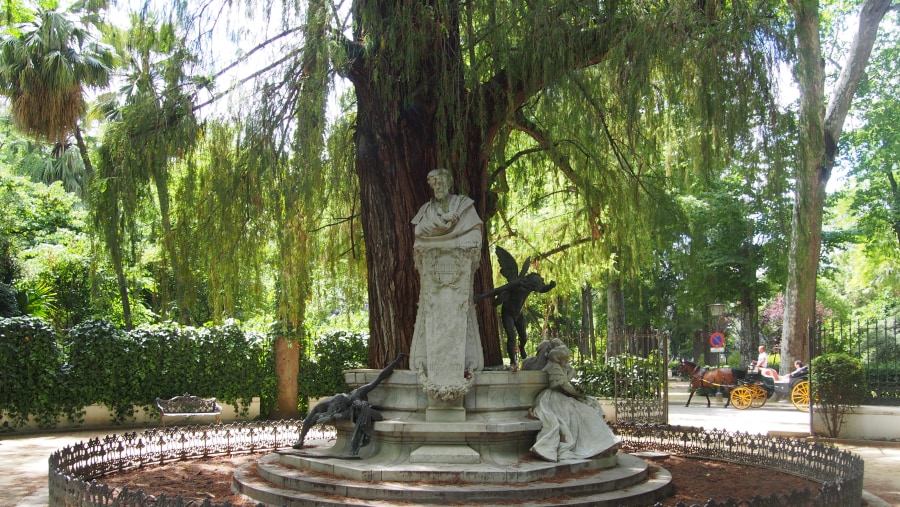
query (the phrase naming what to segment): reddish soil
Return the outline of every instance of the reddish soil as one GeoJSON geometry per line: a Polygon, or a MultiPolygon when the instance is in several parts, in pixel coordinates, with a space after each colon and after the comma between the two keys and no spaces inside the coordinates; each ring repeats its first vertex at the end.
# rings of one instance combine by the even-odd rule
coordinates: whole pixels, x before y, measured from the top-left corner
{"type": "MultiPolygon", "coordinates": [[[[736,499],[751,499],[754,495],[767,496],[772,494],[785,495],[792,491],[807,488],[814,492],[821,487],[818,483],[768,469],[730,463],[672,456],[651,462],[672,472],[675,494],[662,502],[665,506],[670,507],[681,501],[688,505],[705,503],[712,498],[722,502],[730,497],[736,499]]],[[[99,481],[115,487],[127,486],[131,489],[141,488],[146,492],[156,494],[165,493],[167,497],[181,496],[187,501],[193,500],[198,505],[208,498],[213,503],[223,503],[229,501],[236,506],[247,507],[257,505],[245,497],[231,492],[232,474],[237,467],[249,461],[254,461],[265,454],[230,456],[148,467],[108,476],[99,481]]]]}

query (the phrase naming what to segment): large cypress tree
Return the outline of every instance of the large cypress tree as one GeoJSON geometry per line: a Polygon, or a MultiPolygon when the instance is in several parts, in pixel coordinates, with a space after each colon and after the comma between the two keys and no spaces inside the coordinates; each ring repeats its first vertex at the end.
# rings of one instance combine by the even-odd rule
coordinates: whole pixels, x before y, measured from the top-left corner
{"type": "MultiPolygon", "coordinates": [[[[361,189],[361,215],[366,239],[371,320],[370,361],[376,368],[410,345],[419,283],[412,262],[412,237],[408,224],[419,205],[429,197],[424,174],[436,167],[448,167],[456,174],[457,191],[471,195],[482,218],[490,219],[495,212],[490,168],[499,166],[497,145],[514,131],[527,133],[541,149],[546,167],[556,169],[577,188],[579,206],[595,236],[625,234],[602,232],[604,211],[615,205],[633,212],[637,207],[602,184],[609,179],[630,180],[634,202],[651,174],[662,174],[663,137],[652,123],[662,118],[691,132],[673,157],[702,171],[727,154],[730,136],[746,128],[752,115],[764,109],[768,95],[766,44],[774,44],[775,7],[760,2],[727,5],[717,2],[400,2],[362,0],[352,3],[353,37],[344,41],[347,75],[354,85],[357,101],[356,136],[356,167],[361,189]],[[567,120],[588,126],[576,142],[593,155],[575,166],[577,150],[562,150],[567,120]],[[592,133],[597,147],[590,147],[592,133]]],[[[491,307],[479,307],[487,365],[501,362],[491,307]]],[[[491,287],[491,270],[481,269],[476,283],[479,293],[491,287]]],[[[607,219],[627,230],[627,220],[607,219]]],[[[486,241],[482,267],[490,265],[486,241]]]]}
{"type": "MultiPolygon", "coordinates": [[[[521,234],[510,223],[512,202],[547,202],[555,195],[566,219],[539,245],[542,262],[552,253],[584,248],[576,257],[578,266],[597,265],[596,273],[605,273],[615,252],[628,252],[615,267],[625,275],[652,253],[658,239],[653,225],[672,218],[666,188],[670,179],[708,178],[729,158],[734,139],[752,127],[765,131],[772,102],[768,75],[782,45],[784,15],[778,2],[664,2],[488,1],[458,2],[358,0],[347,11],[321,0],[282,3],[278,18],[283,23],[269,41],[243,53],[246,61],[277,45],[276,57],[258,65],[255,101],[242,101],[253,114],[231,113],[242,122],[241,132],[229,141],[235,150],[221,170],[211,168],[209,176],[234,174],[237,192],[227,192],[228,206],[271,222],[258,231],[272,240],[271,223],[278,227],[279,317],[296,330],[310,282],[302,271],[313,259],[311,232],[323,225],[322,210],[354,188],[358,201],[348,200],[344,216],[361,224],[364,233],[370,310],[370,367],[381,367],[410,346],[418,296],[418,275],[413,268],[411,218],[430,195],[424,176],[435,167],[448,167],[455,176],[455,192],[471,195],[492,239],[501,230],[508,239],[521,234]],[[350,79],[354,101],[334,128],[327,129],[325,97],[336,73],[350,79]],[[348,124],[353,151],[344,159],[340,139],[348,124]],[[343,170],[349,157],[357,179],[350,184],[343,170]]],[[[486,301],[478,307],[487,365],[502,362],[494,309],[486,301]]],[[[475,290],[483,293],[492,287],[490,242],[486,240],[475,290]]],[[[236,243],[221,240],[209,246],[216,252],[236,243]]],[[[202,14],[190,26],[205,34],[202,14]]],[[[272,3],[247,1],[253,8],[272,8],[272,3]]],[[[258,25],[231,18],[233,26],[258,25]]]]}

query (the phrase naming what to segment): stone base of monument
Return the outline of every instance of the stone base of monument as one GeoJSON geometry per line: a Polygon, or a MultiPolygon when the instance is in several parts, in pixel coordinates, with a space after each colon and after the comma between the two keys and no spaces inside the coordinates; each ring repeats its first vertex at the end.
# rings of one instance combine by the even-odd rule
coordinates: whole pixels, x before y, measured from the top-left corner
{"type": "MultiPolygon", "coordinates": [[[[550,462],[534,457],[529,451],[542,424],[526,415],[535,395],[548,386],[544,372],[479,372],[464,401],[465,420],[456,422],[429,422],[426,414],[430,402],[417,384],[415,372],[397,371],[368,396],[386,419],[375,424],[371,443],[360,450],[359,456],[349,456],[352,422],[343,421],[336,425],[337,438],[332,442],[275,452],[235,472],[233,488],[257,501],[272,506],[379,505],[513,505],[591,505],[595,506],[650,505],[671,494],[671,475],[635,456],[613,452],[593,458],[550,462]]],[[[358,370],[345,372],[351,389],[369,382],[378,374],[378,370],[358,370]]]]}

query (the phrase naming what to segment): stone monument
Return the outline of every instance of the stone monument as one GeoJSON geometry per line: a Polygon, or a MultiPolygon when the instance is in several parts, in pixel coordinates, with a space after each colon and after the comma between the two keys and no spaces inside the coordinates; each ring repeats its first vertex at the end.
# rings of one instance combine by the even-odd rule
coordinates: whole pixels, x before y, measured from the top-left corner
{"type": "Polygon", "coordinates": [[[447,169],[437,169],[428,173],[427,180],[435,196],[423,205],[413,219],[414,231],[414,262],[420,277],[420,295],[410,354],[410,368],[417,373],[419,383],[430,399],[425,418],[429,422],[465,421],[464,397],[474,383],[474,374],[483,368],[483,354],[473,300],[474,274],[479,265],[482,242],[482,222],[474,208],[474,202],[466,196],[450,194],[451,176],[447,169]]]}
{"type": "MultiPolygon", "coordinates": [[[[606,437],[598,448],[592,440],[598,435],[580,427],[597,423],[597,410],[581,420],[547,418],[546,429],[542,417],[563,414],[570,410],[566,396],[548,382],[548,371],[485,371],[473,300],[474,274],[478,267],[482,242],[482,224],[469,197],[449,194],[450,173],[442,168],[427,174],[435,196],[414,216],[414,260],[422,282],[410,355],[410,370],[347,370],[344,377],[352,393],[327,400],[329,404],[309,419],[310,424],[328,423],[335,427],[335,439],[317,443],[304,442],[305,428],[296,448],[275,452],[235,474],[234,489],[269,505],[321,506],[396,505],[473,505],[526,504],[541,507],[557,506],[561,497],[573,498],[572,504],[610,507],[652,504],[671,490],[671,475],[638,458],[614,452],[617,443],[606,437]],[[353,403],[362,404],[372,417],[362,428],[352,409],[353,403]],[[567,448],[568,432],[577,425],[579,442],[592,445],[567,448]]],[[[565,358],[552,358],[548,351],[544,362],[561,368],[565,358]]]]}

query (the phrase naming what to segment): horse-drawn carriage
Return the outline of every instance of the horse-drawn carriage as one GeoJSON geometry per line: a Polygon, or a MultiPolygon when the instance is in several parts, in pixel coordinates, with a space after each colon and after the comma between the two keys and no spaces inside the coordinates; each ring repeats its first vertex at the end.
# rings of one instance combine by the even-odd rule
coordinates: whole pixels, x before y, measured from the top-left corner
{"type": "Polygon", "coordinates": [[[770,397],[776,394],[790,399],[795,408],[805,412],[809,410],[810,396],[810,384],[808,378],[808,367],[804,366],[799,370],[789,375],[779,376],[774,369],[765,369],[761,371],[751,371],[742,379],[737,380],[737,386],[731,389],[730,397],[731,405],[740,410],[762,407],[770,397]]]}
{"type": "Polygon", "coordinates": [[[690,377],[690,393],[686,405],[687,407],[696,391],[705,396],[710,407],[709,395],[718,391],[726,396],[726,407],[730,403],[740,410],[762,407],[770,397],[776,394],[788,397],[796,408],[802,411],[809,411],[810,385],[808,379],[808,367],[804,367],[790,375],[780,376],[772,368],[756,372],[751,364],[751,371],[726,367],[707,369],[687,361],[682,361],[677,371],[690,377]]]}

